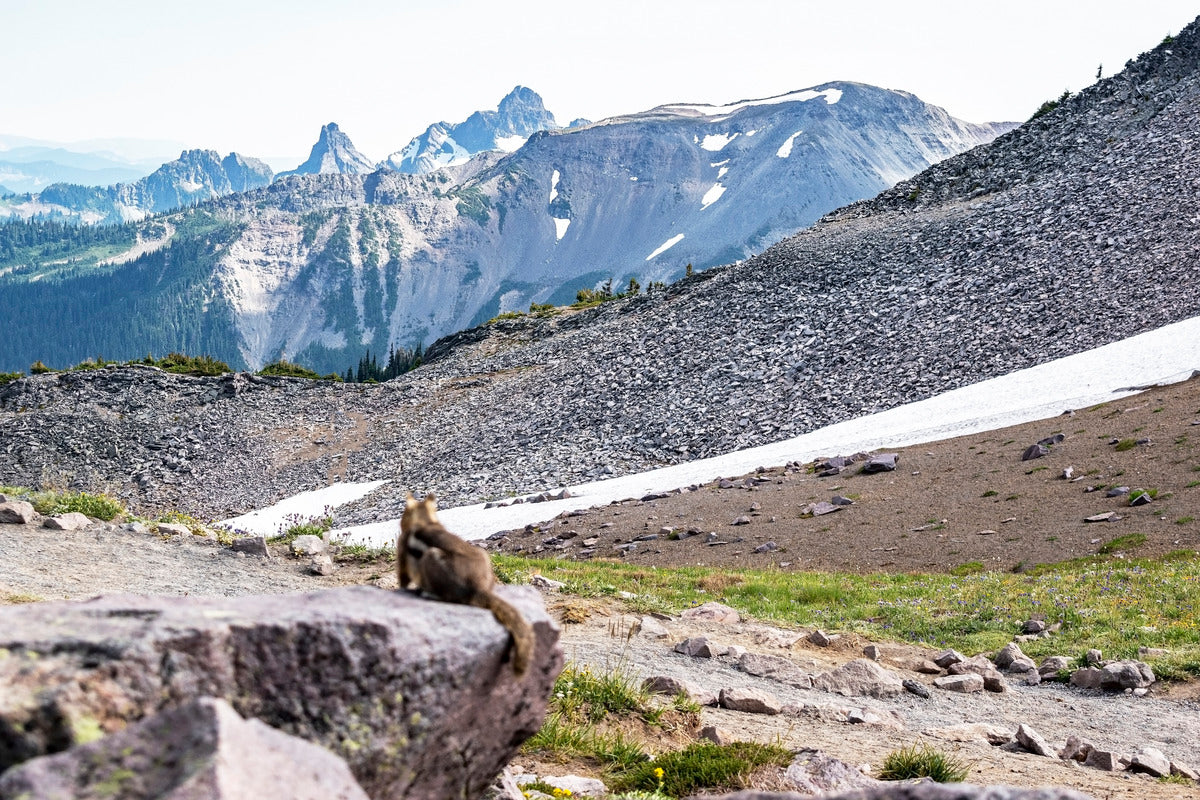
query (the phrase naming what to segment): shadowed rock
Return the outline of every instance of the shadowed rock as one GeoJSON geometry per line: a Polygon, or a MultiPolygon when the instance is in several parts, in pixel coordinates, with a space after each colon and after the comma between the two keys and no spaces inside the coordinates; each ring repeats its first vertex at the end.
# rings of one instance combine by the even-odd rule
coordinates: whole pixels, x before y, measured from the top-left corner
{"type": "MultiPolygon", "coordinates": [[[[966,784],[908,783],[879,784],[873,787],[820,795],[823,800],[1095,800],[1090,796],[1069,789],[1053,787],[1031,789],[1002,786],[977,786],[966,784]]],[[[809,793],[783,792],[764,792],[750,790],[722,796],[710,800],[812,800],[813,795],[809,793]]]]}
{"type": "Polygon", "coordinates": [[[185,800],[254,800],[278,795],[282,786],[293,800],[368,800],[343,759],[314,744],[286,734],[254,720],[242,720],[225,701],[205,697],[148,718],[121,731],[61,753],[32,759],[0,776],[0,798],[36,797],[42,800],[106,800],[115,796],[127,800],[157,800],[164,797],[185,800]]]}
{"type": "Polygon", "coordinates": [[[556,629],[533,589],[498,588],[532,624],[537,638],[533,665],[522,681],[516,681],[508,660],[509,636],[488,611],[364,587],[350,587],[311,594],[229,598],[115,596],[81,603],[49,603],[0,608],[0,647],[9,653],[0,663],[0,769],[77,744],[90,733],[118,731],[131,721],[208,696],[226,699],[239,713],[331,749],[346,760],[360,785],[373,797],[439,798],[480,795],[523,741],[539,729],[553,682],[563,664],[556,629]]]}

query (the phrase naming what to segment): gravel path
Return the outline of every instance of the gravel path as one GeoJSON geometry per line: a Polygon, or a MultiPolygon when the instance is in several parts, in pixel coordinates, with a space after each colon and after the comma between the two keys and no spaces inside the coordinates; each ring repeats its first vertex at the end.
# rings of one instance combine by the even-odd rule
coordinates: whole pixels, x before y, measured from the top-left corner
{"type": "MultiPolygon", "coordinates": [[[[887,752],[923,741],[972,763],[971,782],[1028,786],[1065,785],[1101,799],[1130,791],[1138,798],[1195,798],[1195,787],[1164,784],[1139,774],[1109,773],[1023,752],[1012,746],[994,747],[960,727],[969,724],[992,725],[1012,734],[1020,723],[1036,729],[1057,749],[1072,733],[1102,748],[1131,755],[1144,746],[1155,747],[1176,761],[1200,765],[1200,702],[1183,700],[1090,693],[1053,683],[1028,688],[1010,680],[1007,693],[954,694],[931,687],[932,699],[924,700],[907,693],[893,699],[843,697],[818,690],[805,690],[742,672],[733,658],[694,658],[673,652],[672,645],[690,636],[705,635],[717,643],[742,645],[752,652],[786,656],[807,672],[820,673],[860,656],[865,641],[849,635],[830,648],[818,648],[804,640],[782,647],[808,631],[788,632],[751,623],[722,625],[675,618],[662,622],[671,634],[663,640],[632,632],[639,618],[609,607],[581,623],[564,626],[563,645],[569,662],[606,670],[621,669],[640,679],[662,674],[690,681],[715,693],[724,688],[755,688],[771,693],[783,703],[808,706],[806,714],[769,716],[705,708],[702,723],[724,728],[735,738],[782,742],[787,747],[819,748],[849,763],[879,766],[887,752]],[[901,726],[854,725],[829,719],[848,708],[868,709],[886,718],[894,711],[902,721],[901,726]]],[[[913,657],[929,657],[929,651],[885,644],[881,664],[929,685],[930,677],[903,671],[900,665],[913,657]]]]}

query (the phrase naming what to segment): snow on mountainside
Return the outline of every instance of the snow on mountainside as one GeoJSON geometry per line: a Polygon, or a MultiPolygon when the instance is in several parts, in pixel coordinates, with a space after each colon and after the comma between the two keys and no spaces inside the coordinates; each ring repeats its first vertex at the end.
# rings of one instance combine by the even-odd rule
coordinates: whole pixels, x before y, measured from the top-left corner
{"type": "Polygon", "coordinates": [[[149,175],[133,182],[101,187],[62,183],[51,184],[37,194],[14,195],[0,200],[0,219],[9,218],[26,219],[36,216],[48,219],[81,222],[89,224],[126,222],[141,219],[149,214],[169,211],[238,192],[248,191],[268,184],[273,176],[270,168],[262,161],[232,153],[223,158],[213,150],[189,150],[181,153],[178,159],[164,164],[149,175]]]}
{"type": "MultiPolygon", "coordinates": [[[[667,107],[575,129],[534,133],[515,153],[483,152],[465,164],[422,175],[396,173],[296,175],[253,192],[232,196],[205,210],[228,231],[229,243],[217,245],[206,234],[203,297],[228,311],[196,327],[208,332],[202,342],[231,363],[257,367],[284,354],[324,372],[344,369],[366,349],[385,353],[390,345],[413,347],[509,311],[524,311],[532,303],[570,304],[580,289],[596,287],[611,279],[618,289],[634,278],[643,285],[680,278],[689,264],[699,270],[751,256],[837,207],[870,196],[941,159],[992,139],[1004,126],[967,124],[911,95],[853,83],[838,83],[768,101],[747,102],[713,113],[667,107]],[[238,341],[236,352],[229,352],[228,336],[238,341]]],[[[144,353],[146,345],[114,340],[103,345],[105,354],[144,353]]],[[[180,225],[177,239],[194,226],[180,225]]]]}
{"type": "Polygon", "coordinates": [[[559,129],[552,113],[546,110],[539,94],[525,87],[517,86],[501,100],[496,111],[477,111],[461,123],[438,122],[430,125],[423,134],[412,139],[406,147],[390,156],[381,166],[404,173],[425,174],[444,167],[457,165],[465,162],[478,153],[491,150],[511,152],[519,148],[534,132],[559,129]]]}
{"type": "Polygon", "coordinates": [[[321,128],[318,140],[313,146],[308,159],[294,170],[281,173],[276,177],[281,178],[293,175],[324,174],[363,174],[372,172],[375,168],[374,164],[355,147],[348,135],[341,131],[336,123],[331,122],[321,128]]]}

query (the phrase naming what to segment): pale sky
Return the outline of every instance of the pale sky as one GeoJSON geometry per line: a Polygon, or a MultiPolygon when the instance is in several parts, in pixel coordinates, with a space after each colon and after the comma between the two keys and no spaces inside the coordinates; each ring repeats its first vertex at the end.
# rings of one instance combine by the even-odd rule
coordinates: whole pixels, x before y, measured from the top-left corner
{"type": "Polygon", "coordinates": [[[1099,64],[1108,76],[1200,15],[1200,4],[1163,0],[1074,2],[1014,0],[997,3],[926,0],[803,1],[765,0],[606,0],[599,2],[532,0],[279,0],[0,0],[0,134],[64,141],[118,137],[156,139],[270,159],[276,169],[303,161],[323,124],[334,120],[370,159],[381,160],[438,120],[459,122],[476,109],[490,109],[518,83],[536,90],[562,125],[579,116],[595,120],[674,102],[720,103],[774,95],[834,80],[853,80],[911,92],[967,121],[1025,120],[1043,100],[1092,84],[1099,64]]]}

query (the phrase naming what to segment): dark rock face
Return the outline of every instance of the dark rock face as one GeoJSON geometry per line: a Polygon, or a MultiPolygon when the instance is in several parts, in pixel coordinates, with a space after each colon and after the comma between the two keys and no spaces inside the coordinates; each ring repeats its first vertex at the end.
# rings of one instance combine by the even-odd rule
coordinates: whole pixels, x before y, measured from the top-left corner
{"type": "Polygon", "coordinates": [[[79,604],[48,603],[0,609],[0,645],[10,656],[0,660],[0,682],[7,688],[0,702],[0,770],[40,755],[62,751],[98,732],[118,730],[130,721],[210,696],[227,700],[238,713],[323,746],[346,759],[357,781],[372,797],[429,797],[478,796],[526,738],[540,727],[551,687],[563,663],[555,625],[546,615],[534,590],[500,587],[533,625],[537,640],[533,664],[523,681],[515,681],[508,660],[509,636],[487,611],[363,587],[307,594],[233,598],[106,597],[79,604]]]}
{"type": "Polygon", "coordinates": [[[39,798],[43,800],[107,800],[117,795],[124,800],[157,800],[165,797],[198,800],[247,800],[275,796],[286,786],[286,796],[295,800],[369,800],[342,759],[315,744],[287,735],[256,720],[244,721],[225,701],[201,698],[143,720],[99,740],[53,755],[34,758],[0,775],[0,798],[39,798]]]}

